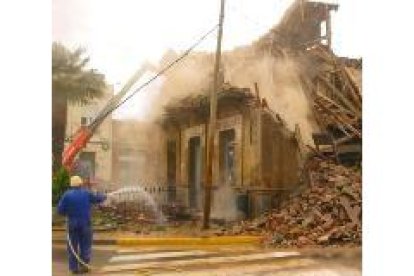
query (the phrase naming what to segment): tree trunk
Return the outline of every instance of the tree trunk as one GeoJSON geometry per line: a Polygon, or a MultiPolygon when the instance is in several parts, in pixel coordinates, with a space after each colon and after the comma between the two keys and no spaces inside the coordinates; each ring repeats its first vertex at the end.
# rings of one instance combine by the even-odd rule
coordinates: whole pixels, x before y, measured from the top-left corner
{"type": "Polygon", "coordinates": [[[52,172],[55,173],[62,165],[62,155],[64,147],[64,143],[66,127],[67,113],[67,99],[65,95],[61,95],[57,96],[52,94],[52,147],[53,163],[52,172]]]}

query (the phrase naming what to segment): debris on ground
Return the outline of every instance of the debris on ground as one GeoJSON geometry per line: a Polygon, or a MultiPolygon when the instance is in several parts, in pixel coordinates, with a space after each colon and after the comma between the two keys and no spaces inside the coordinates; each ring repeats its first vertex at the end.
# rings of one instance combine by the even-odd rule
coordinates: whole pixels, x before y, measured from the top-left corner
{"type": "Polygon", "coordinates": [[[108,206],[101,206],[93,210],[94,213],[92,217],[93,223],[96,226],[103,226],[116,228],[126,230],[131,230],[139,232],[142,232],[142,226],[146,226],[155,225],[159,223],[159,222],[155,216],[154,212],[149,209],[142,208],[137,204],[133,202],[123,202],[115,204],[108,206]]]}
{"type": "Polygon", "coordinates": [[[271,211],[252,221],[239,223],[226,233],[229,234],[249,234],[264,235],[264,242],[269,245],[288,247],[294,246],[301,247],[306,246],[361,245],[362,234],[361,223],[362,217],[361,172],[357,169],[335,164],[333,161],[313,157],[308,163],[310,184],[301,194],[291,197],[281,204],[280,208],[271,211]]]}

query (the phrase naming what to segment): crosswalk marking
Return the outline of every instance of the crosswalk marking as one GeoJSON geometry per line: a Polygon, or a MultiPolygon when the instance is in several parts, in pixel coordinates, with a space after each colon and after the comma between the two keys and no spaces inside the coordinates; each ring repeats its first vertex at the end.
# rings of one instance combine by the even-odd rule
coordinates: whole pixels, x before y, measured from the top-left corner
{"type": "MultiPolygon", "coordinates": [[[[292,257],[301,255],[297,252],[292,251],[290,252],[273,252],[246,254],[230,256],[210,256],[212,257],[205,256],[201,258],[197,258],[180,260],[167,260],[163,259],[156,261],[152,261],[140,263],[135,263],[119,265],[114,265],[104,266],[101,271],[104,272],[116,272],[128,270],[135,270],[153,268],[172,266],[199,265],[212,265],[221,263],[232,262],[239,262],[252,261],[265,260],[277,258],[292,257]]],[[[129,260],[133,260],[142,259],[142,256],[147,256],[152,254],[137,254],[138,255],[127,255],[129,260]]],[[[173,256],[180,256],[176,254],[181,254],[184,252],[177,252],[168,254],[165,251],[164,256],[168,255],[170,257],[173,256]]],[[[185,256],[197,256],[194,252],[190,251],[188,252],[192,254],[188,254],[185,256]]],[[[208,252],[200,251],[198,256],[204,256],[202,255],[208,252]]],[[[154,254],[151,255],[153,259],[154,254]]]]}
{"type": "MultiPolygon", "coordinates": [[[[239,266],[223,267],[219,267],[197,268],[188,270],[168,271],[151,272],[151,275],[164,276],[162,275],[175,276],[179,275],[198,276],[205,276],[209,275],[220,276],[252,275],[283,276],[293,275],[308,276],[321,276],[316,270],[314,274],[303,274],[300,269],[314,265],[318,262],[310,259],[290,259],[285,261],[281,264],[277,264],[271,263],[265,264],[261,263],[259,264],[245,263],[239,266]],[[284,271],[277,275],[277,271],[283,269],[284,271]],[[293,268],[296,269],[296,273],[291,272],[293,268]],[[290,272],[286,273],[287,268],[290,272]]],[[[329,276],[345,276],[341,275],[333,274],[329,276]]],[[[349,274],[351,275],[346,276],[361,276],[359,275],[349,274]]],[[[111,273],[110,276],[117,276],[111,273]]]]}
{"type": "MultiPolygon", "coordinates": [[[[177,249],[176,245],[175,247],[169,248],[164,248],[166,247],[161,248],[153,247],[149,247],[145,248],[141,247],[123,248],[120,248],[115,251],[119,254],[132,253],[140,253],[147,252],[154,253],[158,252],[177,251],[184,251],[189,249],[190,248],[182,249],[177,249]]],[[[193,249],[197,250],[196,248],[193,249]]]]}
{"type": "MultiPolygon", "coordinates": [[[[209,275],[220,276],[226,276],[230,275],[235,276],[259,275],[264,276],[287,276],[291,275],[310,276],[361,276],[362,274],[360,270],[352,268],[341,267],[331,268],[310,268],[318,264],[315,260],[305,259],[300,261],[290,260],[281,266],[275,266],[274,264],[266,265],[251,265],[240,268],[200,269],[188,271],[172,272],[171,271],[165,272],[158,272],[152,273],[149,275],[166,276],[205,276],[209,275]]],[[[117,275],[109,274],[113,276],[117,275]]]]}
{"type": "Polygon", "coordinates": [[[201,256],[209,254],[209,252],[203,251],[169,251],[171,252],[150,253],[139,254],[129,255],[120,255],[112,257],[109,261],[110,262],[134,261],[135,260],[148,260],[160,258],[176,257],[191,256],[201,256]]]}

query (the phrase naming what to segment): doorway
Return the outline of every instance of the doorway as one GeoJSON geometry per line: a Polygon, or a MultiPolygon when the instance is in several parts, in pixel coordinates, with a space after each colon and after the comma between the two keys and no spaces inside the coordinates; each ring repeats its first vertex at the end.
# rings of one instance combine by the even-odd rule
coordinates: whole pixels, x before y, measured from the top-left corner
{"type": "Polygon", "coordinates": [[[230,129],[228,130],[220,131],[219,136],[219,172],[220,182],[224,184],[233,185],[235,182],[235,142],[234,144],[235,138],[235,129],[230,129]]]}
{"type": "Polygon", "coordinates": [[[188,146],[188,151],[189,155],[188,162],[188,176],[189,198],[189,208],[200,208],[201,206],[200,198],[201,196],[202,162],[202,157],[200,137],[196,136],[189,139],[188,146]]]}
{"type": "Polygon", "coordinates": [[[167,196],[168,198],[168,202],[174,202],[176,198],[176,189],[175,191],[176,183],[176,144],[175,140],[171,140],[167,142],[167,182],[168,192],[167,196]]]}

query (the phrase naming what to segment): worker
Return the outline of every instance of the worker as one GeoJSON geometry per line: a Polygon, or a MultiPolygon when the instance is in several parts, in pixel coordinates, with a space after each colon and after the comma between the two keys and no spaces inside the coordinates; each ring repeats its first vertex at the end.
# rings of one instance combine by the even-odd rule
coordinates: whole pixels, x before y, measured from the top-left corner
{"type": "Polygon", "coordinates": [[[92,237],[91,218],[91,208],[93,204],[101,203],[106,200],[106,195],[99,193],[94,193],[83,187],[82,178],[78,176],[71,176],[70,183],[71,188],[64,193],[58,204],[58,212],[59,214],[67,217],[67,230],[71,245],[68,243],[69,267],[70,271],[74,274],[79,274],[86,273],[90,270],[86,266],[78,262],[77,257],[73,254],[72,247],[76,254],[85,264],[89,264],[91,256],[92,237]]]}

